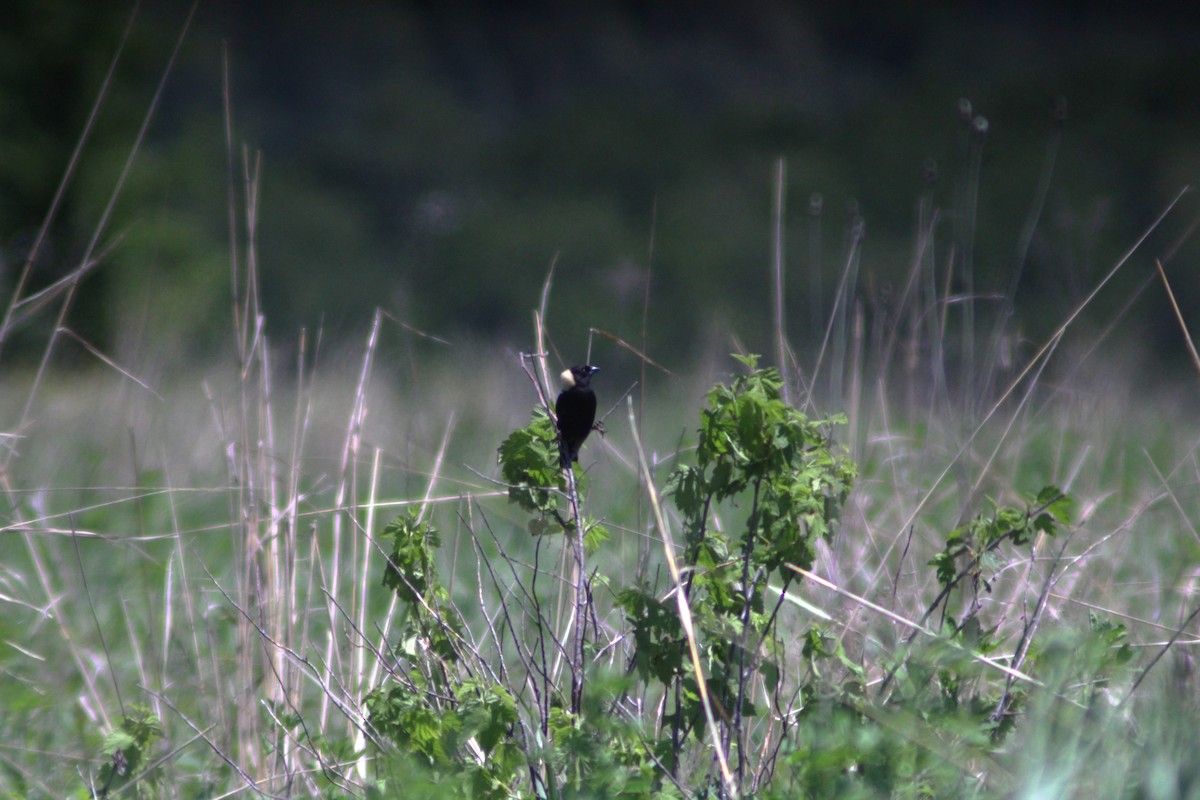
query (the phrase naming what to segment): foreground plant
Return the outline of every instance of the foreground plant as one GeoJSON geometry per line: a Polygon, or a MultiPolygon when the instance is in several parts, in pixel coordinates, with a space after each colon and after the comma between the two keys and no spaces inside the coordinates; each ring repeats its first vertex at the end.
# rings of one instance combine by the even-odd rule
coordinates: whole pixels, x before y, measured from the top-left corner
{"type": "Polygon", "coordinates": [[[1019,756],[1027,738],[1013,735],[1026,708],[1066,726],[1105,712],[1098,700],[1125,675],[1130,653],[1123,628],[1095,617],[1086,632],[1038,637],[1036,608],[1013,641],[978,598],[1015,552],[1053,538],[1070,522],[1070,500],[1050,486],[1021,506],[998,505],[952,532],[930,564],[941,590],[920,621],[906,623],[916,633],[886,645],[874,634],[861,635],[790,613],[802,575],[811,575],[819,540],[832,538],[855,478],[856,467],[831,438],[840,417],[813,420],[784,401],[780,373],[747,357],[744,374],[711,390],[700,416],[695,463],[677,467],[666,483],[684,529],[678,586],[626,585],[593,567],[587,582],[585,621],[621,619],[595,627],[582,657],[556,621],[547,582],[538,560],[544,542],[603,529],[578,515],[563,517],[578,476],[563,469],[551,419],[541,410],[500,446],[499,459],[512,502],[532,516],[533,565],[511,558],[495,535],[486,553],[473,526],[480,570],[497,594],[495,607],[480,607],[489,622],[473,635],[436,574],[437,530],[417,516],[400,517],[381,533],[389,556],[383,579],[404,607],[385,657],[389,678],[365,700],[378,771],[374,790],[389,796],[398,781],[412,797],[894,797],[1011,794],[1020,784],[1019,756]],[[580,657],[588,658],[587,680],[577,699],[575,681],[583,672],[580,657]],[[680,595],[691,624],[681,622],[680,595]],[[999,654],[1007,640],[1016,655],[999,654]]]}
{"type": "MultiPolygon", "coordinates": [[[[855,466],[832,442],[830,430],[843,419],[811,420],[783,400],[781,374],[774,368],[758,369],[756,357],[739,358],[750,372],[712,390],[702,414],[695,465],[678,467],[667,487],[684,520],[686,577],[682,588],[692,611],[712,704],[718,709],[719,742],[727,751],[737,784],[750,791],[767,778],[796,706],[793,677],[788,675],[798,654],[776,624],[794,574],[786,565],[812,566],[816,539],[831,537],[855,476],[855,466]],[[782,720],[782,724],[757,725],[764,717],[782,720]],[[779,592],[769,597],[766,589],[773,580],[779,592]],[[723,526],[713,524],[719,514],[727,518],[723,526]]],[[[659,706],[670,746],[665,766],[674,775],[680,773],[688,752],[705,742],[707,717],[677,619],[648,587],[630,587],[618,596],[636,644],[631,661],[654,694],[662,697],[659,706]]]]}

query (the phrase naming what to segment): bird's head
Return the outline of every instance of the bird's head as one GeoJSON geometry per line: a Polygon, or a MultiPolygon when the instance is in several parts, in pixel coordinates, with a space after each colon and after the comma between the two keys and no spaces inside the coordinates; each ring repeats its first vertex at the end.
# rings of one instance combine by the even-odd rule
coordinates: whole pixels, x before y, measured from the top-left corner
{"type": "Polygon", "coordinates": [[[599,371],[598,367],[591,365],[583,365],[579,366],[575,366],[563,371],[560,376],[564,388],[568,389],[573,387],[586,388],[590,385],[591,376],[595,373],[599,371]]]}

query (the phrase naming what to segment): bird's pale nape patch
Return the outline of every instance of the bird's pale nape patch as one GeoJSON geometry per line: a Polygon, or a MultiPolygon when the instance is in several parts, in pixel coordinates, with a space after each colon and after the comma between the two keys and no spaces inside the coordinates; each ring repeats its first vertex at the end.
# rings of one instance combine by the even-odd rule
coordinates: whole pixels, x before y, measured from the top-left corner
{"type": "Polygon", "coordinates": [[[570,388],[576,386],[576,381],[571,369],[566,369],[559,375],[564,388],[570,388]]]}

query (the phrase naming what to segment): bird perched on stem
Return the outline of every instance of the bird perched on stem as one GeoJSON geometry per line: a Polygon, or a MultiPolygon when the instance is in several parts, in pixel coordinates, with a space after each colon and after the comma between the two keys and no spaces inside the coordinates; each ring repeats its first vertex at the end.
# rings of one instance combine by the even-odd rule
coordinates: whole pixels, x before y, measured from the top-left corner
{"type": "Polygon", "coordinates": [[[598,371],[598,367],[590,365],[574,366],[561,373],[563,388],[556,400],[556,412],[560,443],[561,465],[568,469],[573,462],[578,461],[580,447],[594,426],[597,404],[596,397],[590,385],[592,375],[598,371]]]}

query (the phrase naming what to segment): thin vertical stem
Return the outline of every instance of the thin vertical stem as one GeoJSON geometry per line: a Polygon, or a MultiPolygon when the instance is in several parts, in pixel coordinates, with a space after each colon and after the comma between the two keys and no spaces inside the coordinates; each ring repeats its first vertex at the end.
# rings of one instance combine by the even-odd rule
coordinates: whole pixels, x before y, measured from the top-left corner
{"type": "Polygon", "coordinates": [[[773,235],[772,258],[774,313],[774,324],[776,355],[776,362],[783,378],[783,396],[786,403],[791,404],[789,369],[785,324],[784,253],[784,234],[783,227],[786,175],[786,159],[780,157],[776,163],[773,205],[773,235]]]}

